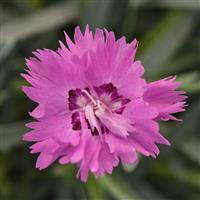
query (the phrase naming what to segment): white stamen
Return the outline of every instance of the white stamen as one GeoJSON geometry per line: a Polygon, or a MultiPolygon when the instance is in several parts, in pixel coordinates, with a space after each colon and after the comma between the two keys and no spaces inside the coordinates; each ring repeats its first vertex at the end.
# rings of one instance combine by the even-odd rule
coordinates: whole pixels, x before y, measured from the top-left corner
{"type": "Polygon", "coordinates": [[[87,105],[85,108],[85,116],[89,123],[91,127],[91,130],[94,131],[95,129],[95,127],[98,131],[100,138],[102,138],[102,133],[101,128],[99,122],[96,117],[92,106],[91,105],[87,105]]]}
{"type": "Polygon", "coordinates": [[[101,110],[104,110],[101,105],[100,101],[98,99],[97,101],[97,108],[98,106],[99,110],[103,111],[101,110]]]}
{"type": "Polygon", "coordinates": [[[88,96],[95,106],[97,105],[97,104],[94,98],[89,94],[87,90],[83,89],[82,92],[83,92],[88,96]]]}
{"type": "Polygon", "coordinates": [[[83,108],[78,108],[80,109],[70,110],[63,111],[60,113],[61,115],[72,114],[78,112],[82,112],[83,110],[83,108]]]}
{"type": "Polygon", "coordinates": [[[71,111],[72,115],[74,113],[83,111],[83,108],[79,108],[81,109],[76,109],[71,111]]]}

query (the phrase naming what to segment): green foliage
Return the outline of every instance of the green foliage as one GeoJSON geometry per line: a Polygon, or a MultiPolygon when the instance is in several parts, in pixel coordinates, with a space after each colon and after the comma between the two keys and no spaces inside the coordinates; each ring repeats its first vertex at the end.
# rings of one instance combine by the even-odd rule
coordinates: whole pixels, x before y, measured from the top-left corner
{"type": "Polygon", "coordinates": [[[199,9],[195,1],[128,1],[123,0],[117,1],[112,0],[104,1],[91,0],[81,1],[32,0],[24,1],[18,0],[16,1],[2,1],[1,5],[0,36],[0,141],[0,199],[9,200],[58,200],[75,199],[101,200],[105,199],[128,200],[198,200],[200,196],[200,138],[199,133],[200,127],[199,123],[200,103],[200,75],[199,70],[200,56],[200,37],[198,15],[199,9]],[[189,96],[187,112],[177,116],[183,118],[183,122],[172,122],[161,124],[161,130],[172,143],[171,147],[161,147],[161,153],[156,160],[149,158],[141,157],[138,166],[122,166],[117,168],[112,175],[96,179],[92,174],[86,184],[76,180],[75,176],[77,169],[73,166],[62,166],[55,164],[41,173],[34,168],[36,156],[29,155],[28,145],[22,141],[22,136],[27,130],[25,123],[29,121],[27,112],[32,110],[36,104],[29,101],[21,91],[19,87],[25,83],[19,75],[24,69],[24,58],[30,56],[32,50],[45,47],[55,49],[57,40],[65,38],[61,32],[65,29],[72,36],[76,23],[83,27],[88,23],[94,29],[99,26],[114,30],[119,37],[123,33],[129,41],[136,36],[140,43],[137,58],[141,59],[146,70],[146,78],[150,81],[172,75],[177,75],[179,81],[183,82],[181,89],[186,90],[189,96]]]}

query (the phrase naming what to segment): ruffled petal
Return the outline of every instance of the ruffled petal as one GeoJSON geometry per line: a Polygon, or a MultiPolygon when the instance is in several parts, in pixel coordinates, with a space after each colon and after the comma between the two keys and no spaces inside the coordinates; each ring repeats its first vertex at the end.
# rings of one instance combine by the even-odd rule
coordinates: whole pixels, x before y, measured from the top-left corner
{"type": "Polygon", "coordinates": [[[38,168],[40,170],[47,168],[48,166],[54,162],[57,158],[57,156],[49,154],[44,153],[40,153],[40,154],[37,160],[36,164],[36,168],[38,168]]]}
{"type": "Polygon", "coordinates": [[[129,137],[129,138],[133,145],[136,150],[141,153],[147,156],[151,155],[152,157],[156,157],[159,153],[160,152],[156,144],[157,143],[168,145],[170,145],[170,144],[159,132],[159,128],[158,124],[154,121],[150,119],[141,119],[140,121],[139,119],[135,125],[135,133],[132,133],[129,137]]]}
{"type": "Polygon", "coordinates": [[[95,175],[98,176],[96,177],[103,176],[105,172],[109,173],[110,174],[112,173],[113,167],[115,167],[119,164],[119,160],[116,155],[115,153],[111,153],[109,147],[107,146],[109,145],[104,142],[103,142],[101,147],[101,151],[99,153],[99,157],[98,159],[99,163],[98,170],[95,171],[95,175]]]}
{"type": "Polygon", "coordinates": [[[29,69],[27,70],[28,74],[21,74],[32,86],[25,86],[21,88],[26,94],[29,98],[38,103],[40,108],[43,107],[43,113],[38,114],[32,113],[35,118],[41,117],[45,115],[54,115],[66,111],[67,106],[66,102],[69,89],[74,88],[83,88],[86,86],[82,78],[82,72],[79,67],[81,67],[75,63],[70,62],[63,57],[52,51],[46,49],[40,50],[34,53],[37,58],[30,58],[26,63],[29,69]]]}
{"type": "Polygon", "coordinates": [[[136,162],[137,161],[137,157],[135,148],[132,144],[128,138],[123,138],[116,136],[111,133],[105,136],[105,141],[108,145],[111,152],[111,153],[115,153],[120,159],[122,163],[127,164],[132,164],[136,162]]]}
{"type": "Polygon", "coordinates": [[[108,112],[97,110],[95,113],[98,117],[103,125],[105,125],[105,126],[108,130],[114,134],[119,135],[117,136],[125,137],[129,135],[129,133],[134,131],[134,128],[131,124],[128,118],[126,118],[121,115],[110,112],[108,112]]]}
{"type": "Polygon", "coordinates": [[[157,110],[153,107],[149,105],[150,104],[146,102],[141,98],[133,100],[130,102],[129,102],[124,110],[123,115],[124,116],[129,119],[131,119],[131,121],[136,122],[141,119],[153,119],[157,117],[158,115],[158,114],[157,110]]]}
{"type": "Polygon", "coordinates": [[[176,88],[180,86],[182,84],[180,83],[175,81],[176,77],[169,77],[164,79],[150,83],[147,85],[147,89],[145,93],[144,94],[144,100],[150,104],[151,106],[156,108],[159,113],[157,120],[162,120],[166,121],[172,119],[172,120],[176,119],[172,114],[185,111],[185,108],[186,104],[185,100],[187,97],[185,96],[185,92],[181,91],[176,91],[176,88]]]}
{"type": "Polygon", "coordinates": [[[73,131],[71,121],[71,117],[72,116],[69,115],[65,116],[58,116],[42,118],[38,122],[34,122],[27,124],[28,127],[34,129],[23,136],[23,139],[27,141],[33,141],[40,142],[50,139],[48,138],[53,138],[53,139],[62,143],[68,143],[74,146],[75,145],[79,143],[80,137],[80,131],[73,131]]]}

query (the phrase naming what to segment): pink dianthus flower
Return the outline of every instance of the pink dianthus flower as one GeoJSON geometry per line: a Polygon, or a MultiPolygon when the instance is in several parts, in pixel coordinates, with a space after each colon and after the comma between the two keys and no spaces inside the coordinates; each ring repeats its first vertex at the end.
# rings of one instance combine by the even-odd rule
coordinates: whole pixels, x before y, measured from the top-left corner
{"type": "Polygon", "coordinates": [[[38,103],[38,106],[29,114],[37,120],[27,125],[32,130],[24,135],[23,140],[35,142],[31,147],[31,153],[40,153],[36,164],[36,168],[43,169],[47,167],[57,159],[60,164],[75,163],[79,168],[77,175],[83,181],[87,180],[89,171],[95,174],[96,177],[103,176],[105,172],[111,174],[114,167],[118,165],[120,161],[127,164],[134,164],[137,160],[137,152],[147,156],[155,157],[160,153],[156,143],[168,145],[170,144],[159,132],[159,121],[176,120],[173,114],[184,111],[186,97],[184,91],[175,91],[181,83],[175,81],[175,77],[170,77],[154,82],[148,83],[142,78],[144,71],[141,61],[135,59],[138,42],[134,40],[130,43],[126,42],[125,37],[116,40],[114,33],[106,30],[97,29],[94,36],[87,25],[84,35],[76,26],[73,43],[65,32],[67,47],[61,42],[57,51],[53,51],[48,49],[38,50],[32,53],[36,56],[25,60],[28,67],[27,74],[21,74],[32,86],[24,86],[23,90],[29,98],[38,103]]]}

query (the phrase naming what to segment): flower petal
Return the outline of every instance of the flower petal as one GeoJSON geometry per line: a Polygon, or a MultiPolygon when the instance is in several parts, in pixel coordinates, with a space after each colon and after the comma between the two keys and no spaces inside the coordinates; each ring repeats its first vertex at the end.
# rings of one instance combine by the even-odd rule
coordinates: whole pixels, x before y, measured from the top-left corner
{"type": "Polygon", "coordinates": [[[122,137],[125,137],[129,135],[129,133],[134,131],[134,127],[131,125],[129,120],[121,115],[105,111],[103,111],[97,110],[95,113],[100,120],[102,124],[106,126],[112,133],[122,137]]]}
{"type": "Polygon", "coordinates": [[[186,106],[186,102],[184,100],[188,97],[184,96],[185,92],[181,91],[175,91],[175,90],[180,84],[179,82],[175,82],[175,77],[169,77],[164,79],[150,83],[147,85],[147,89],[145,93],[144,94],[144,100],[150,104],[152,106],[156,108],[159,113],[159,115],[156,120],[162,120],[167,121],[165,120],[175,119],[171,114],[184,111],[184,107],[186,106]]]}

